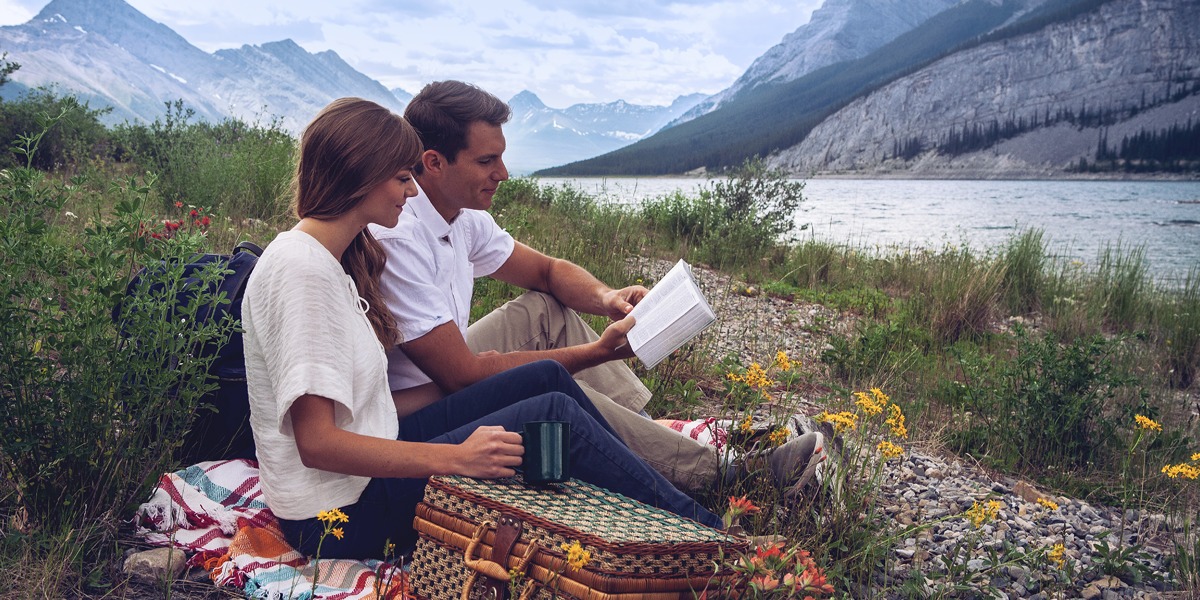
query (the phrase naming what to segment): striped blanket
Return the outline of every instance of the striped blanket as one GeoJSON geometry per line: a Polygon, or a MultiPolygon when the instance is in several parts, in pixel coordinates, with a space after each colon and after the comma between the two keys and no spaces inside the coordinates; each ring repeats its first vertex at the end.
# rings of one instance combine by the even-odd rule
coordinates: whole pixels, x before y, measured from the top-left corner
{"type": "Polygon", "coordinates": [[[310,600],[405,599],[406,575],[400,568],[384,561],[314,560],[300,554],[286,543],[274,517],[262,499],[256,462],[244,460],[205,462],[162,476],[150,499],[139,507],[135,519],[138,534],[151,545],[178,547],[190,553],[189,564],[207,569],[216,585],[240,587],[249,597],[270,600],[310,600]]]}

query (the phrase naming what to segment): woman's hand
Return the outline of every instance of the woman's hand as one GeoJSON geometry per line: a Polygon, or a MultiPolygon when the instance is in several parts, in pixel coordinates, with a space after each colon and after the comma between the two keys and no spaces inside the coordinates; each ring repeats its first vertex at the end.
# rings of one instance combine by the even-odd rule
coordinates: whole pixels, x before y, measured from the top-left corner
{"type": "Polygon", "coordinates": [[[462,456],[457,474],[470,477],[483,478],[495,478],[515,476],[515,467],[521,464],[524,451],[521,434],[510,432],[499,426],[480,426],[459,446],[462,456]]]}

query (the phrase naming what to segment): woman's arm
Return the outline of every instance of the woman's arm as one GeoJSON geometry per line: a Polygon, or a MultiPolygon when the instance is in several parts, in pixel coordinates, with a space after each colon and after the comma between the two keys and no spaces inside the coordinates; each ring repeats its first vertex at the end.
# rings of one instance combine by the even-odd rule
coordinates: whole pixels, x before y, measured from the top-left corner
{"type": "Polygon", "coordinates": [[[481,478],[507,477],[515,474],[514,467],[521,463],[523,448],[520,434],[506,431],[500,426],[480,426],[462,444],[444,444],[407,442],[366,436],[346,431],[334,425],[334,401],[320,396],[304,395],[297,399],[290,408],[293,430],[301,460],[306,467],[358,476],[415,478],[436,475],[459,475],[481,478]]]}

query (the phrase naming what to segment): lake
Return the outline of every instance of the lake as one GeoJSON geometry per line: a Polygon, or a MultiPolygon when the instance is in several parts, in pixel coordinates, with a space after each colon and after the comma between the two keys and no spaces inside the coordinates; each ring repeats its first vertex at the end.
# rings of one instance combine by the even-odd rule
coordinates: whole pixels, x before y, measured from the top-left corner
{"type": "MultiPolygon", "coordinates": [[[[1145,247],[1146,260],[1154,278],[1169,285],[1180,285],[1191,269],[1200,269],[1200,181],[1052,181],[807,179],[802,208],[796,216],[797,224],[809,226],[800,236],[867,249],[924,248],[939,249],[949,245],[969,247],[973,250],[991,250],[1002,246],[1022,230],[1041,228],[1049,251],[1063,260],[1080,261],[1085,268],[1095,263],[1099,252],[1106,247],[1145,247]]],[[[570,184],[611,202],[634,203],[678,190],[692,194],[707,181],[695,178],[540,178],[542,184],[570,184]]]]}

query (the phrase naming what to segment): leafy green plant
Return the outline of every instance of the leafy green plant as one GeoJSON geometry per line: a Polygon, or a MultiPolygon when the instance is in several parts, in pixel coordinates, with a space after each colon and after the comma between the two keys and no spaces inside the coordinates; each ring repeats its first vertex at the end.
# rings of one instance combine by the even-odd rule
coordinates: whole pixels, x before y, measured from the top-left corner
{"type": "Polygon", "coordinates": [[[9,141],[19,140],[23,136],[37,137],[36,151],[25,154],[20,143],[0,150],[0,168],[23,166],[44,170],[58,168],[73,169],[99,152],[110,134],[99,121],[111,108],[93,109],[73,96],[57,94],[53,88],[39,88],[25,93],[17,100],[0,103],[0,140],[9,141]]]}
{"type": "Polygon", "coordinates": [[[225,213],[260,219],[271,219],[285,214],[287,193],[294,168],[295,142],[278,120],[250,124],[237,119],[228,119],[219,123],[192,122],[195,113],[180,100],[166,103],[166,115],[149,125],[123,125],[114,132],[120,153],[159,177],[159,190],[166,208],[175,202],[214,207],[225,213]]]}
{"type": "MultiPolygon", "coordinates": [[[[177,311],[175,299],[186,292],[181,288],[183,259],[205,246],[200,231],[177,231],[171,236],[150,237],[157,226],[145,211],[153,184],[134,181],[114,182],[111,193],[116,199],[111,213],[96,213],[82,232],[64,227],[64,205],[80,190],[78,179],[67,185],[27,166],[0,172],[0,300],[0,424],[0,470],[8,492],[3,509],[19,519],[22,538],[31,556],[57,556],[72,565],[102,558],[114,532],[110,529],[171,465],[171,456],[193,416],[196,402],[210,387],[205,378],[210,361],[200,350],[207,345],[224,343],[234,323],[193,324],[199,306],[225,300],[198,292],[192,305],[177,311]],[[145,293],[126,299],[125,286],[139,265],[162,260],[172,267],[144,279],[145,293]]],[[[24,151],[32,155],[36,136],[21,136],[24,151]]],[[[46,595],[56,595],[54,582],[49,582],[46,595]]]]}

